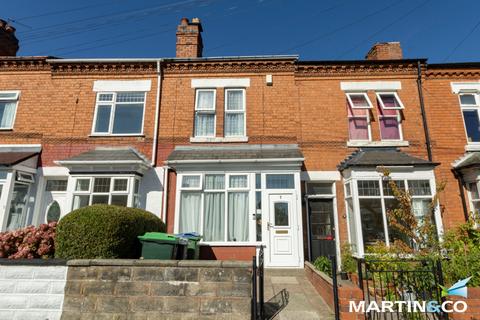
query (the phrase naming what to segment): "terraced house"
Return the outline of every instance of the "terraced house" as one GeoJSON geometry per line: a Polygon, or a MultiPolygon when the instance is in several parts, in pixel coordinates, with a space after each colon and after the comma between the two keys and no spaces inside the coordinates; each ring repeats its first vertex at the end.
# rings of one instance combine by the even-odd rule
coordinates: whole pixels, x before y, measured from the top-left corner
{"type": "Polygon", "coordinates": [[[468,65],[431,65],[424,59],[404,59],[399,42],[375,44],[362,61],[304,61],[294,56],[202,57],[202,26],[199,20],[183,18],[177,28],[176,57],[152,59],[66,59],[51,57],[17,57],[18,44],[12,28],[2,21],[0,60],[0,219],[2,231],[58,219],[77,208],[97,203],[142,207],[162,217],[171,233],[195,231],[203,235],[202,257],[206,259],[251,259],[259,245],[265,245],[267,267],[303,267],[304,260],[314,260],[317,256],[339,253],[342,242],[351,242],[355,254],[362,257],[365,245],[378,240],[390,242],[387,211],[397,204],[382,176],[386,168],[397,184],[411,192],[416,215],[423,216],[429,213],[428,205],[435,193],[437,179],[446,179],[447,187],[433,218],[439,233],[464,220],[470,210],[477,208],[477,156],[475,146],[478,141],[478,68],[468,65]],[[462,198],[466,207],[461,211],[462,198]]]}

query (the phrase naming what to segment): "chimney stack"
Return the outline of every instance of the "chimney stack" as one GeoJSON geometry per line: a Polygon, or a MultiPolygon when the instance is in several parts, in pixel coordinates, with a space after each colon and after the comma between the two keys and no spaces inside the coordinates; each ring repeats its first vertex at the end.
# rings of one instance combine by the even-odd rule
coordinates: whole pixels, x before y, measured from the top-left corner
{"type": "Polygon", "coordinates": [[[180,24],[177,28],[176,37],[176,58],[195,58],[202,57],[203,45],[201,33],[203,31],[201,23],[199,18],[193,18],[191,22],[186,18],[182,18],[180,24]]]}
{"type": "Polygon", "coordinates": [[[0,19],[0,56],[16,56],[16,54],[19,49],[19,42],[15,35],[15,28],[10,25],[4,20],[0,19]]]}
{"type": "Polygon", "coordinates": [[[398,60],[403,59],[403,55],[401,46],[399,42],[384,42],[382,43],[376,43],[370,50],[365,57],[365,59],[370,60],[398,60]]]}

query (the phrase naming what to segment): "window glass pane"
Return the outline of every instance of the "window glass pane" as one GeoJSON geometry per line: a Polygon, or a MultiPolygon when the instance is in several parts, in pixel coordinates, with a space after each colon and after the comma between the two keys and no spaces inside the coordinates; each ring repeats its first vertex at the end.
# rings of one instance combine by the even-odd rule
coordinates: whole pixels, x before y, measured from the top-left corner
{"type": "MultiPolygon", "coordinates": [[[[126,207],[128,202],[128,195],[112,195],[111,204],[113,205],[122,206],[126,207]]],[[[95,197],[94,195],[93,197],[95,197]]]]}
{"type": "Polygon", "coordinates": [[[401,108],[401,106],[397,100],[394,94],[379,94],[379,95],[382,100],[383,104],[385,108],[401,108]]]}
{"type": "Polygon", "coordinates": [[[76,183],[76,187],[75,190],[78,191],[89,191],[90,183],[90,179],[77,179],[76,183]]]}
{"type": "Polygon", "coordinates": [[[266,185],[267,189],[293,189],[294,187],[294,175],[292,174],[267,174],[266,177],[266,185]]]}
{"type": "Polygon", "coordinates": [[[0,128],[11,128],[13,125],[13,121],[15,114],[16,106],[16,102],[1,102],[0,100],[0,128]]]}
{"type": "Polygon", "coordinates": [[[368,108],[370,105],[365,95],[363,94],[349,94],[350,99],[353,105],[352,106],[352,107],[363,108],[368,108]]]}
{"type": "Polygon", "coordinates": [[[261,210],[262,206],[262,192],[260,191],[256,191],[256,211],[261,210]]]}
{"type": "MultiPolygon", "coordinates": [[[[383,186],[383,192],[384,196],[394,196],[393,191],[393,190],[390,185],[390,181],[384,181],[382,182],[383,186]]],[[[405,185],[403,180],[394,180],[393,182],[396,184],[397,188],[398,188],[404,191],[405,189],[405,185]]]]}
{"type": "Polygon", "coordinates": [[[215,126],[215,115],[213,114],[201,114],[197,113],[195,117],[195,136],[200,137],[205,137],[214,136],[215,126]]]}
{"type": "Polygon", "coordinates": [[[197,110],[213,110],[215,109],[214,92],[213,90],[207,91],[199,91],[201,90],[197,91],[197,110]]]}
{"type": "Polygon", "coordinates": [[[248,183],[247,176],[245,175],[230,175],[229,178],[229,188],[247,188],[248,186],[247,181],[248,183]]]}
{"type": "Polygon", "coordinates": [[[309,207],[310,223],[312,239],[317,240],[332,239],[334,238],[333,231],[333,199],[311,199],[308,201],[309,207]]]}
{"type": "Polygon", "coordinates": [[[113,130],[112,130],[114,134],[123,134],[142,133],[143,108],[143,104],[117,104],[116,106],[114,118],[113,130]]]}
{"type": "Polygon", "coordinates": [[[332,183],[307,183],[307,193],[311,195],[320,194],[332,194],[332,183]]]}
{"type": "Polygon", "coordinates": [[[248,192],[228,192],[228,241],[249,241],[248,232],[249,217],[248,210],[248,192]]]}
{"type": "Polygon", "coordinates": [[[67,189],[67,180],[47,180],[46,187],[46,191],[66,191],[67,189]]]}
{"type": "Polygon", "coordinates": [[[464,120],[465,126],[467,133],[468,142],[480,142],[480,124],[477,111],[469,110],[467,111],[463,111],[464,120]]]}
{"type": "Polygon", "coordinates": [[[7,177],[7,171],[0,171],[0,178],[1,180],[5,180],[7,177]]]}
{"type": "Polygon", "coordinates": [[[113,101],[113,94],[103,94],[103,93],[98,95],[98,101],[113,101]]]}
{"type": "Polygon", "coordinates": [[[359,199],[361,220],[362,226],[363,239],[364,245],[368,245],[372,244],[377,241],[385,241],[385,234],[383,222],[383,216],[382,212],[381,199],[359,199]]]}
{"type": "Polygon", "coordinates": [[[182,188],[199,188],[200,186],[200,176],[198,175],[186,175],[182,177],[182,188]]]}
{"type": "Polygon", "coordinates": [[[89,195],[75,195],[74,198],[74,203],[73,208],[74,210],[77,209],[88,206],[89,204],[89,195]]]}
{"type": "Polygon", "coordinates": [[[379,119],[381,136],[382,140],[399,140],[400,138],[400,131],[399,122],[397,117],[381,117],[379,119]]]}
{"type": "Polygon", "coordinates": [[[15,182],[12,194],[12,198],[10,204],[10,209],[8,218],[7,223],[7,230],[14,230],[25,227],[27,222],[27,206],[29,186],[24,184],[16,183],[15,182]]]}
{"type": "MultiPolygon", "coordinates": [[[[387,222],[389,222],[389,236],[390,242],[392,242],[396,240],[402,240],[404,243],[409,244],[411,240],[402,233],[400,232],[395,228],[391,228],[390,225],[390,221],[387,222]]],[[[400,209],[400,204],[398,200],[394,198],[390,198],[392,199],[385,199],[385,207],[387,219],[388,220],[389,214],[392,214],[396,209],[400,209]]]]}
{"type": "Polygon", "coordinates": [[[11,99],[15,100],[19,97],[17,97],[17,93],[16,92],[10,93],[5,92],[1,92],[0,95],[0,99],[11,99]]]}
{"type": "Polygon", "coordinates": [[[139,192],[139,183],[140,183],[138,179],[135,179],[134,182],[134,194],[138,194],[139,192]]]}
{"type": "Polygon", "coordinates": [[[288,203],[284,202],[276,202],[274,205],[274,225],[277,226],[289,226],[289,220],[288,203]]]}
{"type": "Polygon", "coordinates": [[[356,183],[358,183],[358,192],[359,196],[380,196],[379,183],[377,180],[368,180],[362,181],[364,180],[360,180],[356,183]]]}
{"type": "Polygon", "coordinates": [[[108,133],[109,131],[109,127],[111,111],[111,106],[109,105],[99,105],[97,108],[97,114],[96,119],[95,130],[93,130],[97,133],[108,133]]]}
{"type": "Polygon", "coordinates": [[[350,182],[349,182],[345,184],[345,196],[347,197],[351,197],[352,195],[352,186],[350,182]]]}
{"type": "Polygon", "coordinates": [[[145,93],[143,92],[120,92],[122,93],[118,93],[117,96],[116,102],[144,102],[145,98],[145,93]]]}
{"type": "Polygon", "coordinates": [[[46,216],[47,223],[59,221],[61,214],[61,210],[59,205],[57,201],[54,201],[49,205],[48,210],[46,216]]]}
{"type": "Polygon", "coordinates": [[[349,229],[350,239],[351,248],[353,253],[357,253],[358,251],[357,236],[357,226],[355,220],[353,208],[353,200],[351,199],[347,199],[347,207],[348,225],[349,229]]]}
{"type": "Polygon", "coordinates": [[[127,191],[128,187],[128,179],[114,179],[114,182],[113,191],[127,191]]]}
{"type": "Polygon", "coordinates": [[[111,178],[96,178],[94,179],[94,183],[93,192],[96,193],[106,193],[110,191],[110,184],[111,178]]]}
{"type": "Polygon", "coordinates": [[[217,190],[224,189],[225,187],[225,176],[223,175],[205,175],[205,189],[208,190],[217,190]]]}
{"type": "Polygon", "coordinates": [[[181,192],[180,204],[179,223],[179,233],[194,232],[201,233],[200,226],[201,192],[181,192]]]}
{"type": "Polygon", "coordinates": [[[460,95],[460,100],[462,105],[476,105],[476,103],[475,96],[472,94],[462,94],[464,95],[460,95]]]}
{"type": "Polygon", "coordinates": [[[2,194],[3,188],[3,184],[0,184],[0,199],[2,194]]]}
{"type": "Polygon", "coordinates": [[[92,198],[92,205],[95,204],[108,204],[109,196],[107,195],[93,195],[92,198]]]}
{"type": "Polygon", "coordinates": [[[478,190],[477,185],[476,183],[472,183],[471,182],[470,187],[471,198],[474,200],[480,199],[478,190]]]}
{"type": "Polygon", "coordinates": [[[434,223],[433,212],[430,207],[431,203],[431,199],[413,199],[412,204],[412,208],[415,215],[420,224],[428,220],[432,223],[434,223]]]}
{"type": "Polygon", "coordinates": [[[225,136],[243,136],[245,135],[244,130],[244,113],[226,113],[225,116],[225,136]]]}
{"type": "Polygon", "coordinates": [[[255,181],[256,189],[261,189],[261,174],[257,174],[259,173],[255,174],[255,181]]]}
{"type": "Polygon", "coordinates": [[[227,110],[242,110],[244,109],[243,102],[243,90],[228,90],[227,93],[227,110]]]}
{"type": "Polygon", "coordinates": [[[204,217],[203,236],[203,240],[208,241],[225,241],[225,192],[219,193],[204,193],[204,217]]]}
{"type": "Polygon", "coordinates": [[[369,140],[368,127],[368,119],[366,118],[353,117],[348,119],[349,123],[349,139],[352,140],[369,140]]]}
{"type": "Polygon", "coordinates": [[[431,195],[431,192],[429,180],[409,180],[408,183],[409,191],[411,195],[418,196],[427,196],[431,195]]]}

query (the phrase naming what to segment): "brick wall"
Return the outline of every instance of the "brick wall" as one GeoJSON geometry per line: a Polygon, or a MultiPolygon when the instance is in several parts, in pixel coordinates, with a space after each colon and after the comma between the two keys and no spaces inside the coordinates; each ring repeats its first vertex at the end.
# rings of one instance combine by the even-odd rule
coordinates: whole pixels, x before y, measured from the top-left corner
{"type": "Polygon", "coordinates": [[[478,287],[470,288],[469,286],[468,291],[468,298],[457,297],[455,296],[448,297],[448,299],[454,302],[459,301],[465,301],[468,307],[465,313],[450,313],[449,316],[450,319],[459,320],[471,320],[480,319],[480,288],[478,287]]]}
{"type": "Polygon", "coordinates": [[[117,319],[117,317],[133,316],[137,319],[192,319],[201,317],[203,319],[249,319],[251,308],[251,263],[230,261],[170,261],[148,260],[73,260],[68,263],[68,274],[62,320],[93,318],[117,319]]]}
{"type": "Polygon", "coordinates": [[[63,266],[48,265],[45,263],[38,265],[31,264],[27,265],[20,265],[16,264],[8,265],[0,264],[0,319],[20,319],[24,320],[31,319],[47,319],[51,320],[60,319],[64,295],[64,288],[66,283],[67,267],[63,266]]]}

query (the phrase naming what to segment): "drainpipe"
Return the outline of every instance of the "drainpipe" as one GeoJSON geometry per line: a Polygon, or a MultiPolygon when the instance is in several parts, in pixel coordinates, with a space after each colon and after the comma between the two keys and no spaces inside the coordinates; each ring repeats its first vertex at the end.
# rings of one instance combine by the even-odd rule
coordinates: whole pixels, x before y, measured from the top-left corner
{"type": "Polygon", "coordinates": [[[165,165],[164,168],[164,177],[163,182],[164,180],[163,187],[163,196],[162,215],[162,220],[166,225],[167,221],[167,211],[168,191],[168,181],[169,167],[165,165]]]}
{"type": "Polygon", "coordinates": [[[459,187],[462,204],[462,206],[464,214],[465,221],[468,221],[470,217],[469,218],[469,213],[466,202],[465,197],[464,189],[465,183],[462,173],[455,169],[452,169],[454,176],[458,182],[458,187],[459,187]]]}
{"type": "Polygon", "coordinates": [[[424,102],[422,84],[422,71],[421,62],[417,60],[417,68],[418,72],[417,81],[417,85],[419,97],[422,119],[423,124],[426,143],[425,142],[427,151],[428,159],[431,163],[432,159],[431,142],[430,137],[425,109],[424,102]]]}
{"type": "Polygon", "coordinates": [[[156,103],[155,117],[154,132],[152,150],[152,158],[151,165],[155,167],[157,155],[158,140],[159,122],[160,103],[161,85],[162,72],[161,71],[161,65],[162,59],[156,60],[157,64],[157,80],[156,103]]]}

